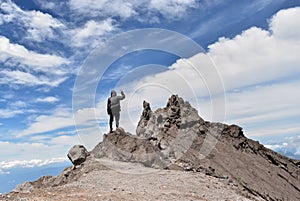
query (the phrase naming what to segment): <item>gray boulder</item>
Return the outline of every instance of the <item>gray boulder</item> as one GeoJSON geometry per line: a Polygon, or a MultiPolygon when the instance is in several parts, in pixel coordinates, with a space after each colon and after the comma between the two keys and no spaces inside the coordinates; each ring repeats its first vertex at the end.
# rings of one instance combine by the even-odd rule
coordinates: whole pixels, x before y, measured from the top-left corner
{"type": "Polygon", "coordinates": [[[89,157],[89,153],[86,148],[82,145],[74,145],[69,151],[67,155],[70,160],[73,164],[75,166],[82,164],[86,159],[88,155],[89,157]]]}

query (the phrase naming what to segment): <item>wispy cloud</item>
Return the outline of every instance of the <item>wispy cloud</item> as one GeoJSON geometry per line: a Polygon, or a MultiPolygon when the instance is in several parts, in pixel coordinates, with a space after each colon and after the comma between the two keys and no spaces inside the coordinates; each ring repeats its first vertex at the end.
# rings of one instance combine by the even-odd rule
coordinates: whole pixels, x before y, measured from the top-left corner
{"type": "MultiPolygon", "coordinates": [[[[120,17],[123,21],[124,20],[131,18],[139,19],[142,16],[150,21],[154,22],[153,19],[159,12],[162,16],[167,19],[177,19],[185,15],[189,9],[195,8],[199,3],[194,0],[187,0],[183,1],[179,0],[149,0],[151,1],[139,0],[130,1],[124,0],[113,0],[109,1],[97,0],[89,0],[85,1],[75,0],[70,0],[69,4],[72,11],[81,15],[84,14],[88,14],[93,17],[100,16],[120,17]]],[[[159,22],[159,19],[154,21],[159,22]]]]}
{"type": "Polygon", "coordinates": [[[72,136],[58,136],[56,137],[52,136],[48,136],[48,138],[39,142],[14,142],[0,141],[1,150],[0,157],[1,158],[0,163],[0,169],[13,167],[18,166],[28,167],[45,165],[50,163],[66,161],[67,157],[68,150],[75,144],[80,144],[77,134],[72,136]],[[14,153],[14,158],[10,158],[12,153],[14,153]]]}
{"type": "Polygon", "coordinates": [[[22,110],[18,110],[4,109],[0,109],[0,118],[11,118],[17,115],[22,114],[25,112],[22,110]]]}
{"type": "Polygon", "coordinates": [[[185,15],[188,10],[192,8],[196,8],[198,6],[198,2],[195,0],[183,0],[185,1],[179,0],[151,0],[149,4],[149,10],[155,11],[158,12],[168,19],[176,19],[180,18],[185,15]]]}
{"type": "Polygon", "coordinates": [[[44,86],[56,87],[66,80],[68,78],[66,77],[61,77],[51,76],[49,77],[41,75],[41,76],[36,75],[18,70],[13,71],[3,70],[0,73],[2,76],[2,78],[0,78],[0,84],[5,85],[11,85],[10,86],[14,84],[18,85],[35,86],[46,85],[44,86]]]}
{"type": "Polygon", "coordinates": [[[68,64],[69,62],[68,60],[59,56],[48,54],[40,54],[30,50],[23,46],[18,44],[11,43],[9,39],[3,36],[0,36],[0,45],[1,43],[0,50],[0,62],[5,62],[9,59],[13,59],[15,64],[20,64],[25,65],[29,67],[34,71],[41,72],[47,72],[53,74],[60,75],[65,73],[63,68],[62,70],[61,66],[64,64],[68,64]]]}
{"type": "Polygon", "coordinates": [[[0,81],[0,85],[7,85],[13,88],[23,85],[26,86],[39,86],[56,87],[66,80],[66,79],[71,70],[65,70],[70,63],[70,60],[58,55],[62,52],[57,52],[57,55],[53,53],[46,53],[49,51],[40,51],[38,48],[38,44],[32,48],[29,42],[43,42],[49,39],[58,39],[61,35],[63,30],[65,30],[65,25],[57,19],[52,17],[50,14],[34,10],[23,10],[10,0],[5,0],[0,3],[0,22],[5,25],[11,24],[18,28],[17,29],[16,33],[22,33],[22,40],[16,40],[8,38],[8,36],[0,36],[0,62],[4,67],[0,72],[1,76],[0,81]]]}
{"type": "Polygon", "coordinates": [[[48,54],[42,54],[29,50],[25,47],[19,44],[11,43],[9,39],[3,36],[0,36],[0,62],[4,64],[5,68],[0,71],[1,76],[0,80],[0,84],[11,85],[13,84],[22,85],[34,86],[39,85],[45,85],[53,87],[56,87],[66,79],[66,74],[68,73],[65,68],[68,63],[69,63],[68,59],[63,58],[59,56],[48,54]]]}
{"type": "Polygon", "coordinates": [[[98,22],[97,22],[93,20],[88,21],[83,27],[81,27],[74,29],[69,30],[69,33],[71,37],[71,45],[77,47],[84,47],[88,46],[90,48],[88,49],[94,48],[100,44],[101,39],[107,34],[115,30],[116,28],[114,24],[114,20],[110,18],[108,18],[102,21],[98,22]]]}
{"type": "Polygon", "coordinates": [[[0,170],[0,175],[6,174],[10,174],[10,172],[9,171],[5,171],[1,169],[0,170]]]}
{"type": "MultiPolygon", "coordinates": [[[[88,132],[88,131],[84,130],[91,127],[94,133],[94,127],[99,129],[99,122],[104,120],[106,123],[106,117],[103,111],[103,106],[100,108],[85,108],[75,111],[76,119],[76,123],[75,125],[74,115],[70,108],[57,107],[54,111],[47,115],[43,115],[35,116],[28,124],[26,129],[22,130],[15,131],[14,133],[17,138],[28,136],[32,136],[36,134],[42,134],[44,133],[58,131],[57,134],[59,134],[61,129],[71,128],[72,129],[77,128],[77,131],[88,132]],[[102,114],[100,117],[96,114],[102,114]]],[[[77,133],[76,132],[71,133],[77,133]]],[[[97,133],[100,134],[102,133],[97,133]]]]}
{"type": "Polygon", "coordinates": [[[55,158],[44,160],[36,159],[25,161],[27,160],[20,160],[5,162],[4,161],[0,162],[0,165],[2,169],[8,169],[16,167],[32,167],[48,165],[48,164],[62,162],[67,161],[67,158],[65,157],[61,158],[55,158]]]}
{"type": "Polygon", "coordinates": [[[65,108],[57,108],[52,114],[46,115],[42,115],[38,116],[28,125],[27,129],[23,130],[24,131],[19,131],[16,133],[17,137],[24,137],[24,136],[53,131],[63,128],[74,126],[74,122],[73,117],[71,111],[65,108]]]}
{"type": "Polygon", "coordinates": [[[120,17],[124,19],[131,17],[131,16],[136,14],[135,7],[135,5],[140,5],[139,1],[127,2],[129,1],[123,0],[114,0],[110,1],[104,0],[105,1],[99,0],[94,1],[92,0],[83,1],[77,0],[70,0],[69,3],[71,9],[81,15],[84,14],[89,14],[94,17],[99,16],[115,16],[120,17]]]}
{"type": "Polygon", "coordinates": [[[59,98],[53,96],[49,96],[44,98],[39,98],[35,101],[37,102],[52,103],[58,102],[59,100],[59,98]]]}
{"type": "Polygon", "coordinates": [[[55,29],[60,30],[64,28],[64,24],[59,21],[51,16],[50,14],[39,12],[41,11],[29,11],[31,12],[27,12],[27,15],[25,20],[26,24],[28,27],[28,36],[31,40],[40,41],[40,42],[46,39],[51,38],[56,38],[55,35],[55,29]]]}
{"type": "Polygon", "coordinates": [[[14,101],[16,102],[11,102],[9,105],[10,107],[15,108],[24,108],[28,105],[23,101],[14,101]]]}
{"type": "MultiPolygon", "coordinates": [[[[34,2],[42,8],[47,9],[58,12],[61,11],[61,12],[65,9],[66,9],[67,0],[66,2],[64,1],[60,1],[58,2],[54,0],[50,0],[46,2],[43,0],[33,0],[34,2]]],[[[62,12],[61,14],[63,14],[62,12]]]]}
{"type": "Polygon", "coordinates": [[[9,0],[0,3],[0,8],[5,14],[0,13],[0,21],[7,23],[12,22],[17,23],[21,25],[27,29],[27,38],[30,38],[30,40],[41,42],[42,40],[54,38],[56,29],[60,29],[64,27],[63,23],[62,23],[57,19],[53,18],[50,14],[39,11],[24,11],[11,1],[9,0]]]}

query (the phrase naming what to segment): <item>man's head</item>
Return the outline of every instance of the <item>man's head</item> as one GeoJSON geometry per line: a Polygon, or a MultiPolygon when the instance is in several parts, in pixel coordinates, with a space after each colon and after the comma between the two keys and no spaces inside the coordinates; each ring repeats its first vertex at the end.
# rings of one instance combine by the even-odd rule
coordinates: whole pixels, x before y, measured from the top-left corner
{"type": "Polygon", "coordinates": [[[118,95],[117,94],[115,90],[112,90],[111,93],[111,97],[118,95]]]}

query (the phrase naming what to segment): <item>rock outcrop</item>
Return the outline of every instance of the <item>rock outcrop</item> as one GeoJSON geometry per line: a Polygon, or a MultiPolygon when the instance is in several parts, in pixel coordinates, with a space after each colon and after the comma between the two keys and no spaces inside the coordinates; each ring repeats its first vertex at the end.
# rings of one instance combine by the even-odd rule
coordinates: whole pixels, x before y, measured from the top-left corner
{"type": "Polygon", "coordinates": [[[226,178],[228,182],[242,187],[245,189],[244,193],[251,194],[266,200],[300,200],[300,174],[299,161],[293,160],[283,156],[244,136],[242,128],[236,125],[228,125],[220,123],[213,123],[205,121],[199,116],[197,110],[192,107],[189,103],[176,95],[173,95],[168,101],[166,107],[152,112],[149,103],[144,102],[144,108],[136,132],[137,136],[127,133],[122,130],[117,131],[114,133],[105,135],[103,142],[99,143],[91,153],[96,157],[106,157],[117,160],[132,162],[139,162],[149,167],[185,170],[204,173],[219,178],[226,178]]]}
{"type": "Polygon", "coordinates": [[[169,163],[168,159],[161,153],[159,148],[153,144],[150,140],[136,136],[124,131],[123,128],[119,128],[111,134],[104,134],[103,141],[98,144],[91,152],[91,155],[96,158],[100,158],[104,157],[109,158],[115,160],[127,162],[136,162],[141,163],[148,167],[162,168],[166,167],[169,163]]]}

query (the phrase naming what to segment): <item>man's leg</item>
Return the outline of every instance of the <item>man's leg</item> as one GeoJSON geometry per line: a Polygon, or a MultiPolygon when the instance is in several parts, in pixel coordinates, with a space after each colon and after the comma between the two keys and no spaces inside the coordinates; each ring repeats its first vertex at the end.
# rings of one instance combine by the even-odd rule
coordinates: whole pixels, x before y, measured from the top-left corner
{"type": "Polygon", "coordinates": [[[116,125],[117,129],[119,126],[120,113],[118,111],[115,115],[116,125]]]}
{"type": "Polygon", "coordinates": [[[113,130],[112,123],[113,125],[113,118],[114,118],[112,114],[110,114],[109,127],[110,125],[110,132],[114,131],[113,130]]]}

